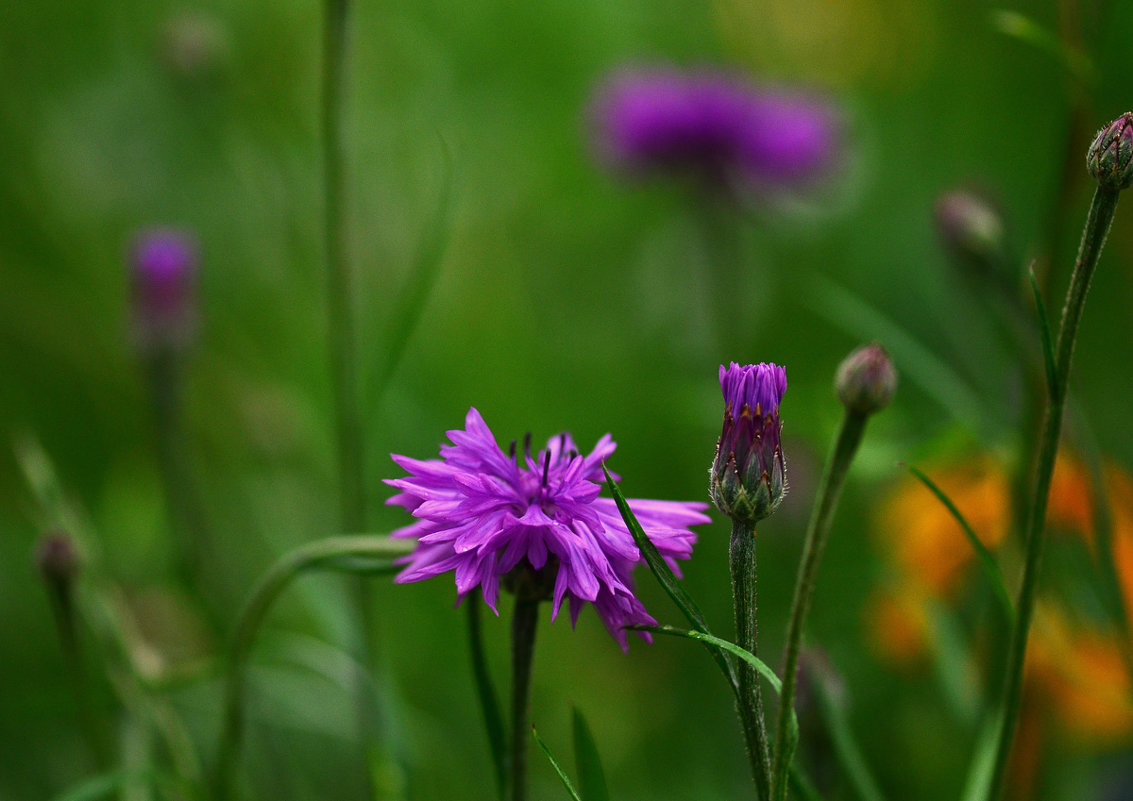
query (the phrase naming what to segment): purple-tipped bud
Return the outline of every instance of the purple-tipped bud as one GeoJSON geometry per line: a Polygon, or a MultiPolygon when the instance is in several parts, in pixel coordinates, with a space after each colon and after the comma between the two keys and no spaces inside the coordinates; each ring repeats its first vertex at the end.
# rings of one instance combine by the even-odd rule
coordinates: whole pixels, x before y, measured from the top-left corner
{"type": "Polygon", "coordinates": [[[77,575],[81,566],[81,559],[74,541],[69,535],[61,531],[53,531],[44,535],[36,546],[35,555],[35,565],[46,582],[56,591],[64,591],[70,586],[77,575]]]}
{"type": "Polygon", "coordinates": [[[141,350],[148,352],[170,349],[182,349],[190,344],[196,332],[196,285],[198,264],[197,247],[194,239],[183,231],[170,228],[160,228],[143,232],[136,238],[130,259],[134,331],[136,342],[141,350]]]}
{"type": "Polygon", "coordinates": [[[977,193],[964,190],[953,190],[940,196],[934,207],[935,224],[941,241],[949,253],[957,260],[980,270],[996,266],[1004,260],[1005,246],[1005,228],[1000,211],[989,199],[977,193]]]}
{"type": "Polygon", "coordinates": [[[1127,112],[1100,130],[1087,152],[1087,164],[1089,172],[1098,182],[1102,188],[1118,191],[1128,188],[1133,182],[1133,112],[1127,112]]]}
{"type": "Polygon", "coordinates": [[[842,142],[837,115],[830,104],[801,92],[756,87],[727,72],[707,70],[685,71],[669,68],[624,70],[609,80],[597,93],[592,112],[597,148],[604,161],[620,172],[637,175],[659,172],[692,174],[708,183],[739,190],[793,187],[825,176],[837,160],[842,142]]]}
{"type": "Polygon", "coordinates": [[[734,520],[752,524],[770,515],[782,501],[786,492],[785,464],[781,447],[781,428],[779,405],[787,385],[784,367],[769,363],[741,366],[733,362],[728,367],[720,366],[719,376],[725,403],[723,426],[711,472],[710,495],[717,508],[734,520]]]}
{"type": "Polygon", "coordinates": [[[850,413],[864,416],[872,414],[886,407],[890,403],[898,382],[896,371],[886,351],[879,344],[873,343],[858,348],[849,354],[838,367],[835,379],[835,389],[839,399],[850,413]]]}

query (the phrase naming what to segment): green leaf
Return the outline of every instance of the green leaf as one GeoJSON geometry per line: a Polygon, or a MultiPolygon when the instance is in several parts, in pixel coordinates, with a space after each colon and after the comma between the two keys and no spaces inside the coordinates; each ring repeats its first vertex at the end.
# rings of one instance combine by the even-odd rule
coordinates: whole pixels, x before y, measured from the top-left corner
{"type": "Polygon", "coordinates": [[[1036,308],[1036,313],[1039,323],[1048,393],[1050,398],[1055,398],[1059,392],[1058,387],[1057,372],[1051,334],[1046,310],[1041,291],[1034,272],[1033,261],[1028,271],[1036,308]]]}
{"type": "MultiPolygon", "coordinates": [[[[685,630],[665,625],[643,625],[639,626],[628,626],[629,629],[647,631],[653,633],[681,637],[699,641],[711,647],[735,656],[753,667],[772,687],[776,693],[781,693],[781,680],[768,665],[745,649],[731,642],[704,632],[685,630]]],[[[792,708],[790,720],[790,739],[792,752],[798,737],[798,725],[796,713],[792,708]]]]}
{"type": "Polygon", "coordinates": [[[493,766],[498,796],[502,801],[507,795],[507,744],[503,720],[497,695],[489,672],[482,639],[480,613],[481,598],[477,593],[471,593],[467,599],[470,650],[475,686],[485,725],[493,766]]]}
{"type": "Polygon", "coordinates": [[[1016,614],[1014,606],[998,565],[993,555],[987,549],[950,498],[924,473],[910,464],[907,469],[929,489],[952,515],[959,525],[979,559],[982,569],[988,578],[1008,622],[1013,625],[1016,614]]]}
{"type": "Polygon", "coordinates": [[[576,767],[578,771],[582,798],[586,801],[610,801],[604,772],[599,755],[590,730],[581,712],[576,707],[573,711],[573,735],[576,767]]]}
{"type": "MultiPolygon", "coordinates": [[[[698,632],[709,634],[709,630],[703,616],[698,607],[668,566],[654,545],[648,538],[637,520],[624,496],[603,463],[603,470],[609,488],[624,521],[642,554],[649,568],[662,587],[688,620],[691,626],[698,632]]],[[[709,648],[710,652],[720,668],[728,679],[734,691],[736,691],[736,679],[730,663],[719,651],[709,648]]]]}
{"type": "Polygon", "coordinates": [[[1094,65],[1089,56],[1080,49],[1066,44],[1056,35],[1030,17],[1018,12],[1000,9],[991,12],[991,26],[1002,34],[1019,40],[1051,55],[1079,81],[1083,83],[1090,83],[1094,78],[1094,65]]]}
{"type": "Polygon", "coordinates": [[[790,786],[803,801],[823,801],[821,794],[805,774],[793,764],[789,773],[789,780],[790,786]]]}
{"type": "Polygon", "coordinates": [[[844,710],[832,697],[828,686],[819,676],[813,682],[816,699],[820,714],[830,735],[834,752],[856,795],[863,801],[884,801],[884,797],[855,738],[844,710]]]}
{"type": "Polygon", "coordinates": [[[574,801],[583,801],[579,794],[566,773],[537,732],[534,726],[532,726],[532,734],[541,750],[549,761],[573,800],[574,801]]]}
{"type": "Polygon", "coordinates": [[[182,782],[155,769],[123,769],[102,774],[85,780],[56,796],[53,801],[95,801],[109,796],[128,786],[143,783],[152,786],[159,786],[177,790],[190,797],[194,796],[182,782]]]}

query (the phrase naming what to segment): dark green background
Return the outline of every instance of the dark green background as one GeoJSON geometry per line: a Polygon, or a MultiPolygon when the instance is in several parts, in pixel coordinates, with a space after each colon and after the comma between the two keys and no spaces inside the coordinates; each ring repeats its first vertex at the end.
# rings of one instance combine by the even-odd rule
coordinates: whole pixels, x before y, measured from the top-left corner
{"type": "MultiPolygon", "coordinates": [[[[760,602],[764,652],[774,665],[816,475],[841,413],[829,387],[836,364],[856,343],[885,334],[874,317],[833,298],[828,281],[847,290],[952,371],[954,382],[941,385],[910,350],[888,341],[904,379],[893,407],[871,426],[841,509],[814,602],[810,631],[844,675],[861,741],[891,798],[956,799],[963,780],[971,732],[951,716],[932,675],[887,675],[868,652],[861,623],[861,601],[883,572],[870,533],[870,507],[907,461],[962,443],[1012,450],[1016,353],[935,242],[931,206],[942,190],[971,182],[1001,200],[1019,265],[1055,246],[1048,303],[1056,314],[1089,198],[1083,142],[1069,147],[1070,83],[1055,55],[994,30],[986,3],[885,0],[782,2],[417,1],[359,3],[354,17],[348,114],[351,257],[358,270],[361,373],[371,377],[386,342],[385,319],[406,279],[445,182],[445,149],[452,154],[454,203],[441,273],[393,380],[363,393],[367,485],[374,531],[404,523],[380,478],[399,475],[389,451],[425,458],[475,404],[503,444],[530,429],[538,440],[568,427],[585,449],[608,430],[620,444],[612,463],[628,495],[701,500],[722,413],[715,366],[725,360],[784,363],[791,383],[782,408],[793,492],[760,532],[760,602]],[[627,187],[596,168],[586,142],[585,104],[604,74],[625,62],[733,65],[760,80],[802,85],[837,97],[845,113],[848,157],[839,180],[802,207],[758,206],[737,229],[745,254],[723,304],[711,300],[712,262],[695,196],[665,181],[627,187]],[[1061,221],[1051,222],[1066,159],[1078,175],[1061,221]],[[974,403],[959,407],[948,393],[959,386],[974,403]]],[[[0,798],[47,799],[93,771],[79,731],[48,604],[30,560],[42,521],[8,444],[34,436],[99,535],[106,573],[138,598],[173,579],[144,378],[128,342],[126,247],[138,227],[174,223],[196,231],[202,247],[202,334],[184,379],[189,451],[214,537],[205,591],[209,609],[229,628],[252,580],[289,547],[336,532],[332,411],[322,297],[318,99],[319,7],[294,0],[178,4],[49,0],[0,7],[0,565],[0,798]],[[183,14],[203,14],[218,31],[217,63],[207,75],[179,76],[162,61],[165,31],[183,14]]],[[[573,633],[565,618],[539,632],[533,717],[546,741],[569,763],[571,705],[589,717],[616,799],[726,799],[750,793],[738,730],[725,687],[699,646],[669,639],[622,654],[588,609],[573,633]]],[[[346,639],[346,584],[327,576],[306,578],[281,603],[256,662],[248,770],[262,798],[360,798],[350,698],[323,675],[296,665],[301,652],[330,672],[346,639]]],[[[451,609],[455,590],[447,578],[407,587],[376,581],[386,689],[413,799],[493,798],[482,730],[467,667],[464,615],[451,609]]],[[[1109,456],[1133,464],[1129,311],[1133,298],[1133,211],[1121,206],[1083,323],[1073,381],[1109,456]]],[[[1133,6],[1077,9],[1097,71],[1083,104],[1087,134],[1133,104],[1127,45],[1133,6]]],[[[725,524],[703,528],[687,583],[719,630],[729,630],[725,524]]],[[[172,694],[209,762],[218,727],[218,683],[209,678],[172,694]]],[[[1048,798],[1079,798],[1093,789],[1093,759],[1056,760],[1048,798]]],[[[1074,28],[1075,2],[1012,5],[1051,29],[1074,28]]],[[[506,687],[506,621],[486,620],[498,683],[506,687]]],[[[566,797],[541,757],[533,754],[534,798],[566,797]]],[[[646,574],[640,592],[657,618],[677,624],[679,616],[646,574]]],[[[194,638],[184,623],[161,619],[159,603],[139,605],[168,639],[194,638]]]]}

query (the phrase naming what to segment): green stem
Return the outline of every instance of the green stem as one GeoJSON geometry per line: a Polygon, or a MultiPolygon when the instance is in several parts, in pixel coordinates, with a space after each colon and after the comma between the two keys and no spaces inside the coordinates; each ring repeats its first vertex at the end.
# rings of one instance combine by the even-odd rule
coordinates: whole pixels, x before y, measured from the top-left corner
{"type": "Polygon", "coordinates": [[[180,377],[181,363],[177,353],[164,349],[152,355],[146,366],[150,383],[158,450],[158,459],[177,550],[177,572],[185,588],[191,591],[199,590],[198,584],[207,546],[204,516],[196,495],[190,471],[185,458],[180,422],[180,377]]]}
{"type": "Polygon", "coordinates": [[[512,696],[511,787],[510,801],[526,801],[527,748],[530,734],[529,716],[531,676],[538,616],[539,601],[517,596],[512,623],[512,665],[513,673],[512,696]]]}
{"type": "Polygon", "coordinates": [[[790,712],[793,708],[797,680],[798,660],[804,626],[819,564],[842,486],[865,429],[867,417],[847,410],[832,453],[822,478],[814,508],[807,529],[788,622],[783,681],[775,740],[774,798],[778,801],[786,800],[790,763],[793,755],[789,746],[790,712]]]}
{"type": "Polygon", "coordinates": [[[281,557],[261,578],[253,590],[238,620],[228,662],[225,690],[223,729],[221,733],[214,784],[216,799],[232,798],[232,780],[241,749],[244,729],[244,702],[247,664],[252,645],[262,623],[275,601],[292,580],[305,570],[317,567],[338,568],[337,560],[346,557],[394,558],[404,555],[412,549],[412,543],[383,536],[359,535],[333,537],[309,543],[281,557]]]}
{"type": "Polygon", "coordinates": [[[325,263],[327,290],[330,360],[333,372],[340,488],[341,517],[344,531],[361,531],[365,524],[365,505],[361,427],[357,401],[354,317],[353,310],[354,282],[347,256],[347,230],[345,210],[345,150],[342,133],[342,106],[349,7],[349,0],[326,0],[324,7],[322,97],[325,263]]]}
{"type": "Polygon", "coordinates": [[[479,702],[488,736],[497,788],[497,795],[501,800],[506,797],[507,781],[507,749],[504,732],[504,726],[495,690],[492,683],[483,646],[481,627],[481,599],[473,592],[466,601],[468,615],[469,639],[473,673],[479,702]]]}
{"type": "MultiPolygon", "coordinates": [[[[734,519],[730,541],[729,556],[736,630],[736,645],[758,657],[757,645],[758,637],[756,571],[756,533],[753,525],[734,519]]],[[[745,662],[737,665],[737,706],[743,729],[757,795],[760,801],[767,801],[770,797],[771,766],[759,677],[754,667],[745,662]]]]}
{"type": "Polygon", "coordinates": [[[1034,494],[1026,531],[1025,558],[1021,585],[1016,606],[1017,618],[1012,631],[1001,703],[1003,712],[997,742],[996,755],[988,799],[998,799],[1003,791],[1005,776],[1018,723],[1023,672],[1029,630],[1033,614],[1043,547],[1046,509],[1059,442],[1073,349],[1087,291],[1116,209],[1119,192],[1099,187],[1093,197],[1067,295],[1055,351],[1055,381],[1050,393],[1040,438],[1034,494]]]}

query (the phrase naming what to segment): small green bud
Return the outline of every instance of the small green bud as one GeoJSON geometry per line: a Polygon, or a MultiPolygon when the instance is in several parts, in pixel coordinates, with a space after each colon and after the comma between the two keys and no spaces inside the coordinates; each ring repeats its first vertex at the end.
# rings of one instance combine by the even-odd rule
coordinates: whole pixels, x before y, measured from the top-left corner
{"type": "Polygon", "coordinates": [[[835,379],[835,389],[838,397],[848,411],[861,415],[870,415],[886,407],[890,402],[896,388],[897,378],[895,369],[886,351],[877,342],[857,348],[849,354],[838,367],[835,379]]]}
{"type": "Polygon", "coordinates": [[[1087,157],[1088,170],[1102,188],[1118,191],[1128,188],[1133,182],[1133,112],[1127,112],[1101,129],[1088,150],[1087,157]]]}

